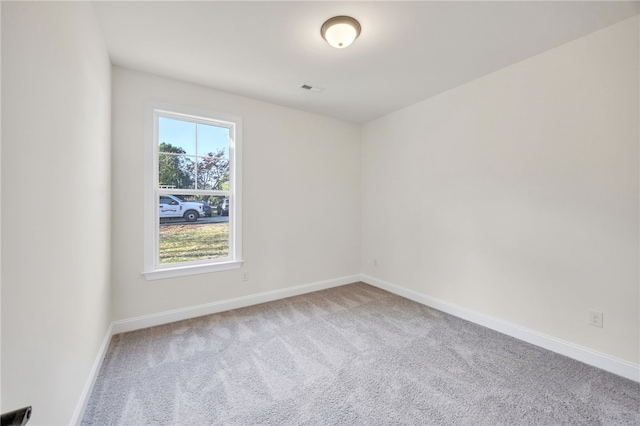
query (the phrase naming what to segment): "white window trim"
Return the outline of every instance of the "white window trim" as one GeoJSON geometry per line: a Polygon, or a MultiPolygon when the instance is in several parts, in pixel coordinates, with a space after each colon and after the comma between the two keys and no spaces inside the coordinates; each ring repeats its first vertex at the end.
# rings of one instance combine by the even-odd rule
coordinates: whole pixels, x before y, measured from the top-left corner
{"type": "Polygon", "coordinates": [[[148,280],[153,280],[186,276],[235,269],[242,267],[242,195],[242,118],[163,102],[147,101],[145,105],[145,128],[144,233],[144,264],[143,275],[148,280]],[[230,180],[232,191],[230,198],[229,225],[230,243],[228,258],[217,260],[205,260],[160,266],[158,256],[158,229],[159,223],[157,194],[158,194],[157,170],[158,166],[157,128],[156,113],[178,117],[183,116],[191,120],[198,117],[220,122],[233,123],[235,127],[234,145],[230,146],[229,158],[233,165],[231,169],[230,180]]]}

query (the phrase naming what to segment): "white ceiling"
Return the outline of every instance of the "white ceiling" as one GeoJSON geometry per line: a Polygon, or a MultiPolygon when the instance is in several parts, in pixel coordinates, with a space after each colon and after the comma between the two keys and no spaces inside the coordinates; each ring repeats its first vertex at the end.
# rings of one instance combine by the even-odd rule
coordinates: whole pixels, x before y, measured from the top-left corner
{"type": "Polygon", "coordinates": [[[97,2],[94,6],[113,64],[194,83],[286,106],[356,122],[365,122],[435,95],[639,13],[639,2],[341,2],[97,2]],[[350,15],[362,24],[362,33],[352,46],[345,49],[333,49],[320,37],[320,28],[325,20],[336,15],[350,15]],[[325,88],[322,93],[312,93],[299,88],[302,83],[325,88]]]}

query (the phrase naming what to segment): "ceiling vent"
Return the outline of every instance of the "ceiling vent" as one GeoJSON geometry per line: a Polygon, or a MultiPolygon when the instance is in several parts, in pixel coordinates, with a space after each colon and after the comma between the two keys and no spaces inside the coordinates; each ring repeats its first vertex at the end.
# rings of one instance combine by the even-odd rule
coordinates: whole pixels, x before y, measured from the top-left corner
{"type": "Polygon", "coordinates": [[[317,93],[324,91],[324,88],[318,87],[316,85],[316,87],[306,84],[301,84],[299,87],[304,90],[305,90],[317,93]]]}

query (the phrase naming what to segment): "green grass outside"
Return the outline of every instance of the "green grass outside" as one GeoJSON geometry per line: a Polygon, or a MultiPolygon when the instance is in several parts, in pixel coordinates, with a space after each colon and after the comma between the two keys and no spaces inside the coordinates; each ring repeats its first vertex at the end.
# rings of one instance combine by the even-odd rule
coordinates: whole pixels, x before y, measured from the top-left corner
{"type": "Polygon", "coordinates": [[[160,226],[160,263],[164,264],[229,257],[229,232],[228,223],[217,223],[199,224],[196,223],[192,224],[184,224],[166,225],[160,226]]]}

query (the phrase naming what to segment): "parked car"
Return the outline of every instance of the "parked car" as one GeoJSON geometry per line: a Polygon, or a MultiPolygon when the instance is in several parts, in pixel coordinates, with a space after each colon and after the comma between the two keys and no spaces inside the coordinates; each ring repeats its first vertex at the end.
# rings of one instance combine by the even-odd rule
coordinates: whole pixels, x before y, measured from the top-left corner
{"type": "Polygon", "coordinates": [[[197,221],[199,217],[204,215],[204,206],[199,202],[191,202],[185,201],[173,195],[161,195],[159,198],[159,215],[160,219],[173,218],[184,218],[186,221],[191,222],[197,221]]]}
{"type": "Polygon", "coordinates": [[[212,215],[212,210],[209,204],[205,201],[198,201],[203,205],[204,211],[204,216],[207,217],[211,217],[212,215]]]}
{"type": "Polygon", "coordinates": [[[228,216],[229,214],[229,199],[225,198],[224,200],[217,205],[217,214],[220,216],[228,216]]]}

